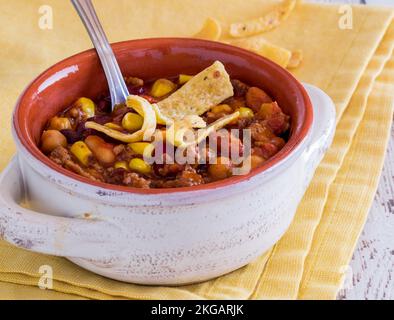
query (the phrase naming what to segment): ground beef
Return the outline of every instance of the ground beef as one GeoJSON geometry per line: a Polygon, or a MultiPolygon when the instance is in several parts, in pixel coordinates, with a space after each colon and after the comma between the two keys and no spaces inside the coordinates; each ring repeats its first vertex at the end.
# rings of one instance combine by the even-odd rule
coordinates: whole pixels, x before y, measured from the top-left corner
{"type": "Polygon", "coordinates": [[[132,159],[136,157],[136,155],[134,151],[130,149],[127,145],[122,145],[122,144],[114,147],[113,150],[114,154],[115,154],[118,161],[124,161],[128,162],[132,159]]]}
{"type": "Polygon", "coordinates": [[[254,122],[247,128],[251,130],[251,135],[253,140],[256,141],[268,142],[270,139],[274,137],[274,136],[270,128],[262,123],[258,122],[254,122]]]}
{"type": "Polygon", "coordinates": [[[129,172],[125,172],[124,176],[123,181],[122,181],[124,185],[132,187],[146,189],[150,188],[150,183],[152,182],[148,179],[142,177],[136,173],[129,172]]]}
{"type": "Polygon", "coordinates": [[[178,181],[180,186],[187,187],[189,187],[199,185],[204,183],[204,180],[202,176],[196,172],[196,170],[190,166],[187,166],[185,170],[180,175],[177,180],[178,181]]]}
{"type": "Polygon", "coordinates": [[[74,172],[75,173],[95,181],[104,181],[103,169],[98,170],[98,164],[92,163],[89,169],[84,168],[77,163],[73,158],[69,151],[65,148],[60,146],[53,150],[50,155],[50,159],[59,165],[65,168],[74,172]]]}
{"type": "Polygon", "coordinates": [[[205,183],[203,176],[198,173],[194,168],[187,164],[185,168],[181,173],[177,175],[177,177],[171,180],[166,179],[158,180],[153,180],[151,187],[158,188],[171,188],[188,187],[200,185],[205,183]]]}
{"type": "Polygon", "coordinates": [[[118,156],[123,153],[126,149],[126,146],[122,144],[115,146],[113,149],[114,154],[117,156],[118,156]]]}
{"type": "Polygon", "coordinates": [[[236,98],[231,97],[224,102],[222,103],[229,105],[234,111],[240,108],[245,107],[246,107],[246,101],[244,97],[240,97],[236,98]]]}
{"type": "Polygon", "coordinates": [[[106,182],[110,184],[120,185],[124,185],[123,184],[124,177],[127,172],[125,169],[121,168],[108,168],[107,171],[107,178],[106,182]]]}
{"type": "Polygon", "coordinates": [[[155,172],[159,175],[163,177],[170,177],[175,176],[181,172],[185,169],[185,165],[177,164],[178,163],[175,163],[171,164],[167,164],[159,165],[155,166],[155,172]]]}

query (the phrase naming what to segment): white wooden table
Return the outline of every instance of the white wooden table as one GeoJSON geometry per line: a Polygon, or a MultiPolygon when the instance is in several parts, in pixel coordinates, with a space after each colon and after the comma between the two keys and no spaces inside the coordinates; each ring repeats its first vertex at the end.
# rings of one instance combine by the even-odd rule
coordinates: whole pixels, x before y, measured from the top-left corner
{"type": "MultiPolygon", "coordinates": [[[[391,131],[391,137],[384,168],[377,193],[366,224],[358,244],[350,265],[344,287],[338,295],[338,299],[349,300],[353,299],[362,300],[368,299],[369,300],[394,299],[394,124],[391,131]]],[[[360,3],[365,4],[394,5],[394,0],[310,0],[310,2],[319,2],[332,3],[336,2],[347,3],[360,3]]]]}
{"type": "Polygon", "coordinates": [[[366,224],[351,262],[350,267],[351,272],[345,282],[345,287],[339,292],[338,299],[394,299],[394,124],[391,131],[391,137],[384,168],[377,193],[366,224]]]}

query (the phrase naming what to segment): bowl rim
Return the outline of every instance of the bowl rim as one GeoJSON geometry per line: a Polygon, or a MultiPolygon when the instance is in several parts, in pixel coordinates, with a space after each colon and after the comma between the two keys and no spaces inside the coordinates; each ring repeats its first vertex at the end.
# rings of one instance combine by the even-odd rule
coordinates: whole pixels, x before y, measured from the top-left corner
{"type": "Polygon", "coordinates": [[[232,186],[239,183],[247,181],[256,176],[263,174],[271,169],[277,168],[281,164],[292,158],[291,155],[296,152],[306,139],[311,130],[313,121],[313,110],[311,101],[304,87],[290,72],[273,62],[257,54],[247,50],[227,44],[206,40],[187,38],[168,37],[164,38],[149,38],[123,41],[110,44],[115,52],[131,45],[146,42],[166,42],[170,41],[200,44],[209,46],[216,49],[225,48],[230,49],[236,54],[253,57],[262,60],[272,68],[293,83],[303,98],[305,107],[305,116],[302,126],[297,135],[292,137],[279,152],[268,160],[261,166],[244,175],[233,176],[223,180],[190,187],[145,189],[117,185],[94,181],[77,174],[57,165],[42,153],[26,132],[22,131],[19,122],[18,112],[20,107],[25,101],[33,89],[34,84],[41,82],[45,79],[54,74],[53,70],[61,70],[74,64],[72,61],[76,59],[82,59],[92,55],[97,55],[95,48],[89,49],[73,55],[58,62],[45,70],[29,83],[18,99],[14,108],[12,119],[12,129],[14,133],[14,138],[19,146],[22,146],[31,156],[56,174],[60,174],[84,184],[112,192],[119,192],[128,194],[151,195],[157,195],[183,193],[199,191],[207,191],[232,186]]]}

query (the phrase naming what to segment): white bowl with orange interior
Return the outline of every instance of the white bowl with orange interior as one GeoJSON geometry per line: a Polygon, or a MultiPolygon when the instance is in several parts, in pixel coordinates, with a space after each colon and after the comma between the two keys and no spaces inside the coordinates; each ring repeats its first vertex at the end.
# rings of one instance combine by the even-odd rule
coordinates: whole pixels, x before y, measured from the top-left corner
{"type": "Polygon", "coordinates": [[[124,74],[136,74],[146,78],[166,77],[182,73],[196,73],[218,59],[222,62],[231,76],[262,88],[275,98],[291,118],[291,134],[285,147],[262,166],[243,176],[235,176],[225,180],[189,188],[142,190],[93,182],[55,165],[38,148],[41,133],[47,121],[79,96],[96,96],[106,89],[106,80],[95,52],[91,50],[66,59],[47,70],[32,82],[21,96],[14,111],[13,133],[18,153],[0,178],[0,236],[14,245],[37,252],[65,257],[84,268],[110,278],[133,283],[153,285],[177,285],[199,282],[223,275],[248,264],[276,243],[288,228],[317,166],[331,142],[335,128],[335,109],[331,100],[319,89],[301,84],[287,71],[262,57],[247,51],[223,44],[199,40],[170,38],[131,41],[115,44],[114,50],[124,74]],[[29,196],[29,208],[19,205],[26,191],[29,196]]]}

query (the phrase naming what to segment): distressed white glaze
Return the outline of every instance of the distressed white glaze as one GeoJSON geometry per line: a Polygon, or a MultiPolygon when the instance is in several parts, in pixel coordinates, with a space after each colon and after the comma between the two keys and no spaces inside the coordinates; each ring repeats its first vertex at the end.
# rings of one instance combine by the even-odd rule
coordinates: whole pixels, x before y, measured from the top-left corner
{"type": "Polygon", "coordinates": [[[294,216],[297,207],[325,151],[331,143],[335,128],[335,108],[330,98],[317,88],[305,85],[311,98],[315,113],[312,127],[306,139],[285,159],[273,167],[247,181],[211,190],[153,195],[148,195],[113,192],[75,181],[52,170],[37,160],[26,151],[15,136],[18,149],[18,155],[0,177],[0,237],[17,246],[33,251],[66,257],[82,267],[110,278],[133,283],[156,285],[176,285],[204,281],[230,272],[251,262],[276,243],[287,229],[294,216]],[[24,194],[28,195],[30,210],[19,206],[24,194]]]}

